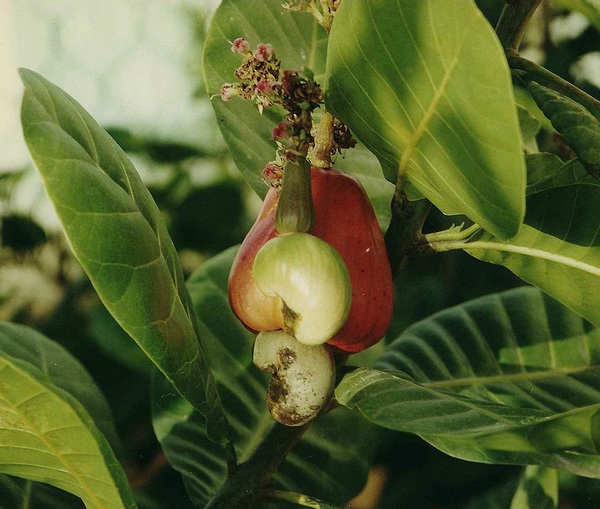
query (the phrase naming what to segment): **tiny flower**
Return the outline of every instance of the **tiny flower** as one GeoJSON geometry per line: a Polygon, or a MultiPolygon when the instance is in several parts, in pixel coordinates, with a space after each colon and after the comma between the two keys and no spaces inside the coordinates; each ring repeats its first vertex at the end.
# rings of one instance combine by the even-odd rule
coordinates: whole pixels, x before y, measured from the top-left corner
{"type": "Polygon", "coordinates": [[[268,80],[264,79],[260,79],[256,85],[255,90],[260,93],[265,94],[269,94],[273,92],[272,84],[273,83],[268,80]]]}
{"type": "Polygon", "coordinates": [[[282,88],[286,94],[290,95],[292,91],[294,86],[298,80],[298,72],[290,70],[284,70],[282,80],[282,88]]]}
{"type": "Polygon", "coordinates": [[[254,55],[257,60],[262,61],[266,61],[272,58],[274,54],[273,47],[269,44],[259,44],[256,49],[254,55]]]}
{"type": "Polygon", "coordinates": [[[278,124],[273,130],[272,134],[272,138],[275,140],[282,138],[288,138],[289,136],[288,132],[287,131],[288,126],[287,122],[283,121],[282,121],[278,123],[278,124]]]}
{"type": "Polygon", "coordinates": [[[240,92],[239,87],[234,84],[225,84],[221,86],[220,96],[223,101],[228,101],[234,96],[239,94],[240,92]]]}
{"type": "Polygon", "coordinates": [[[263,170],[263,178],[270,180],[277,180],[282,178],[283,173],[282,168],[278,165],[274,163],[269,163],[263,170]]]}
{"type": "Polygon", "coordinates": [[[240,37],[241,38],[236,38],[233,42],[231,46],[231,51],[235,53],[245,54],[250,52],[250,46],[248,42],[244,39],[240,37]]]}

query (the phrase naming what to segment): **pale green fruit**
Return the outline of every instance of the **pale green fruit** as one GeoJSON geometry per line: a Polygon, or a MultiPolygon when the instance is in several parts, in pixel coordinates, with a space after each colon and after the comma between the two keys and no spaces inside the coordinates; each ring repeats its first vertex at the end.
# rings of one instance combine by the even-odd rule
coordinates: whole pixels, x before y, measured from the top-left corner
{"type": "Polygon", "coordinates": [[[317,416],[330,397],[335,384],[335,364],[331,353],[326,345],[311,346],[300,343],[295,338],[283,331],[274,331],[259,333],[254,344],[253,358],[254,364],[261,370],[272,374],[267,394],[267,402],[270,413],[277,421],[288,426],[300,426],[317,416]]]}
{"type": "Polygon", "coordinates": [[[324,241],[307,233],[294,233],[276,237],[268,241],[258,252],[253,265],[253,278],[258,289],[268,296],[279,297],[282,301],[282,311],[285,330],[300,342],[309,345],[319,345],[331,339],[345,322],[349,312],[352,295],[350,279],[344,261],[334,248],[324,241]]]}

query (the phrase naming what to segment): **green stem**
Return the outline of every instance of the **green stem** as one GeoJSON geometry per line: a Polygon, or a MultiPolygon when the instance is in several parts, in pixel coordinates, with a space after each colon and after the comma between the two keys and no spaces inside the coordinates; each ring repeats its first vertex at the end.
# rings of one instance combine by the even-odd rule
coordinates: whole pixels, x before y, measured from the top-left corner
{"type": "Polygon", "coordinates": [[[468,238],[480,229],[480,225],[474,224],[464,230],[462,225],[453,227],[447,230],[431,233],[424,236],[427,243],[431,244],[436,242],[449,241],[463,240],[468,238]]]}
{"type": "Polygon", "coordinates": [[[31,502],[32,492],[33,482],[31,481],[26,481],[24,489],[23,497],[21,507],[21,509],[29,509],[31,502]]]}
{"type": "Polygon", "coordinates": [[[231,473],[221,488],[205,507],[205,509],[243,509],[251,506],[256,499],[257,493],[270,479],[292,448],[300,439],[311,423],[310,422],[302,426],[296,427],[289,427],[276,423],[270,430],[252,456],[248,461],[239,465],[235,472],[231,473]]]}
{"type": "Polygon", "coordinates": [[[540,4],[542,0],[507,0],[495,29],[497,35],[506,53],[517,54],[521,42],[529,21],[537,8],[540,4]]]}
{"type": "Polygon", "coordinates": [[[493,250],[501,252],[521,255],[557,263],[561,265],[579,270],[595,276],[600,276],[600,268],[583,261],[549,251],[545,251],[541,249],[507,243],[487,241],[468,241],[461,240],[457,241],[443,241],[429,244],[435,252],[442,252],[454,250],[479,251],[493,250]]]}
{"type": "Polygon", "coordinates": [[[310,5],[310,11],[320,25],[324,26],[325,21],[325,17],[319,10],[313,0],[310,5]]]}
{"type": "Polygon", "coordinates": [[[323,112],[314,139],[314,147],[310,155],[310,159],[313,165],[320,168],[330,168],[332,165],[331,156],[333,145],[334,117],[323,108],[323,112]]]}
{"type": "Polygon", "coordinates": [[[297,505],[314,509],[346,509],[340,506],[334,505],[327,502],[305,495],[297,493],[278,490],[265,490],[260,493],[262,499],[266,501],[282,502],[295,504],[297,505]]]}
{"type": "Polygon", "coordinates": [[[596,116],[600,116],[600,102],[596,99],[579,88],[543,67],[527,59],[517,55],[509,55],[507,59],[510,68],[526,73],[526,77],[552,89],[581,104],[596,116]]]}
{"type": "Polygon", "coordinates": [[[397,188],[391,203],[392,215],[385,237],[386,248],[392,271],[393,278],[404,268],[410,256],[416,252],[419,247],[427,246],[422,230],[423,224],[432,204],[427,200],[410,201],[402,191],[397,188]]]}

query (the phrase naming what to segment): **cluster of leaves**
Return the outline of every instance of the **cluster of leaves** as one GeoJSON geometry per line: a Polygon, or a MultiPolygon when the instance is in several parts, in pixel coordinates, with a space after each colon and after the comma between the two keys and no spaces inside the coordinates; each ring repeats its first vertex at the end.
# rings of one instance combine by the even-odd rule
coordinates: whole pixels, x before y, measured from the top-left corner
{"type": "MultiPolygon", "coordinates": [[[[317,420],[302,436],[273,424],[263,403],[267,380],[251,363],[252,335],[231,315],[226,298],[227,277],[236,247],[217,255],[185,283],[179,259],[156,205],[124,152],[72,98],[34,72],[21,71],[26,88],[22,118],[25,137],[74,252],[108,310],[158,368],[151,394],[154,430],[171,465],[181,473],[193,505],[223,503],[257,488],[256,496],[315,507],[331,507],[316,498],[344,505],[363,485],[381,440],[391,441],[380,429],[413,434],[447,455],[472,462],[528,466],[506,492],[479,493],[472,508],[493,500],[517,507],[556,507],[560,471],[599,479],[600,317],[595,298],[600,288],[599,189],[596,178],[599,121],[587,109],[556,91],[535,83],[535,72],[519,71],[521,105],[515,105],[510,69],[496,34],[473,2],[458,0],[425,0],[418,2],[345,1],[339,6],[329,34],[308,15],[282,10],[280,0],[228,0],[216,12],[205,48],[204,63],[208,92],[217,95],[239,66],[239,55],[227,51],[229,41],[242,37],[254,46],[268,40],[287,69],[311,68],[324,89],[326,106],[351,127],[362,144],[338,164],[362,178],[383,224],[390,222],[389,203],[396,186],[413,200],[427,200],[445,215],[461,215],[473,225],[425,235],[430,248],[436,251],[464,250],[477,259],[505,266],[533,286],[490,295],[444,310],[401,331],[370,358],[358,358],[335,390],[340,406],[317,420]],[[544,113],[578,157],[568,162],[536,149],[544,113]]],[[[89,507],[136,507],[135,497],[115,453],[119,448],[104,400],[78,362],[49,340],[26,328],[4,323],[0,329],[0,473],[50,484],[76,495],[89,507]]],[[[271,135],[280,118],[267,108],[261,116],[253,105],[234,98],[213,102],[221,129],[243,177],[263,196],[262,169],[276,148],[271,135]]],[[[0,489],[8,503],[27,501],[33,487],[3,475],[0,489]]]]}

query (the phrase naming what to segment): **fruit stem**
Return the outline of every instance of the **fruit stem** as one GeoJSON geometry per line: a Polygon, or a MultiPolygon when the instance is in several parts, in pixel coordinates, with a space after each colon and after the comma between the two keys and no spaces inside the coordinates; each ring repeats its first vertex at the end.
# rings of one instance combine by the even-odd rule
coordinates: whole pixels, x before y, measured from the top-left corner
{"type": "Polygon", "coordinates": [[[282,186],[275,218],[275,225],[279,234],[303,232],[309,232],[314,224],[314,208],[312,200],[311,183],[311,168],[305,156],[299,156],[293,161],[287,161],[284,168],[282,186]]]}

